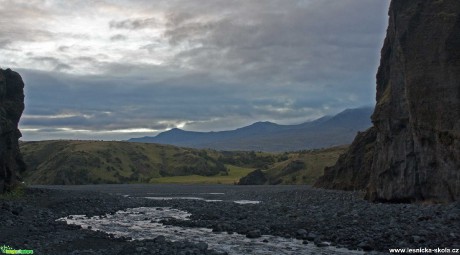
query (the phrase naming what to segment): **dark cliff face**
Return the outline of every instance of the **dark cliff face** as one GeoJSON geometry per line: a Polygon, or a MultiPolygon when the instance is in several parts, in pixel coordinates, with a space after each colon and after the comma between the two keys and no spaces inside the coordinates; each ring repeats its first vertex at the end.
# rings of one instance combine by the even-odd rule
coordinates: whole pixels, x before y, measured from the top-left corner
{"type": "MultiPolygon", "coordinates": [[[[440,201],[451,201],[460,199],[460,1],[448,0],[425,1],[421,0],[408,1],[402,0],[393,0],[390,6],[387,34],[381,53],[381,61],[377,76],[377,103],[372,119],[376,135],[373,144],[373,157],[363,164],[369,167],[361,170],[369,173],[366,198],[375,201],[407,202],[423,200],[440,201]]],[[[317,186],[330,188],[332,183],[346,180],[348,165],[352,165],[351,161],[339,161],[333,170],[329,170],[317,186]]],[[[363,158],[362,152],[349,150],[348,157],[363,158]]],[[[353,144],[357,145],[363,139],[358,136],[353,144]]],[[[360,171],[358,166],[353,171],[360,171]]],[[[349,184],[355,188],[363,188],[356,186],[349,184]]]]}
{"type": "Polygon", "coordinates": [[[324,175],[315,183],[315,187],[319,187],[331,189],[352,190],[361,190],[366,188],[369,182],[370,172],[374,151],[374,144],[376,137],[375,127],[371,127],[367,131],[358,133],[353,143],[349,148],[346,153],[342,154],[335,165],[331,167],[326,167],[324,171],[324,175]]]}
{"type": "Polygon", "coordinates": [[[382,51],[382,59],[377,75],[377,104],[372,119],[377,132],[374,157],[368,190],[368,197],[372,200],[457,200],[460,195],[460,53],[460,1],[453,0],[433,1],[400,1],[392,1],[389,14],[390,18],[385,42],[382,51]]]}
{"type": "Polygon", "coordinates": [[[24,109],[24,95],[23,91],[24,85],[21,76],[17,73],[9,69],[5,70],[0,69],[0,193],[8,190],[14,186],[17,180],[17,174],[24,170],[25,166],[20,153],[18,143],[18,139],[22,136],[18,128],[18,123],[24,109]]]}

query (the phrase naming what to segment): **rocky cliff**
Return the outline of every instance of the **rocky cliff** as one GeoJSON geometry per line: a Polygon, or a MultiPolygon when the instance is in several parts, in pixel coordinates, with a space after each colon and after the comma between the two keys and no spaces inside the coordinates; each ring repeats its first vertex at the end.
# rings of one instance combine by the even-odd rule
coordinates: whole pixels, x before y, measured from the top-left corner
{"type": "Polygon", "coordinates": [[[425,200],[444,202],[460,199],[460,0],[437,0],[433,1],[417,0],[412,1],[394,0],[390,4],[388,29],[381,55],[381,60],[377,75],[377,103],[372,117],[373,127],[368,132],[375,132],[375,139],[362,140],[368,134],[358,136],[353,143],[346,155],[341,158],[334,167],[327,169],[324,176],[316,183],[317,187],[352,189],[359,189],[366,185],[366,197],[373,201],[405,202],[425,200]],[[356,183],[350,176],[368,176],[356,183]],[[372,151],[357,148],[370,145],[372,151]]]}
{"type": "Polygon", "coordinates": [[[345,153],[341,155],[334,166],[325,168],[323,176],[319,178],[315,184],[315,186],[331,189],[352,190],[361,190],[366,188],[369,182],[370,172],[372,164],[372,160],[374,153],[374,144],[376,137],[375,127],[371,127],[365,132],[359,132],[354,141],[345,153]]]}
{"type": "Polygon", "coordinates": [[[21,76],[17,73],[9,69],[6,70],[0,69],[0,193],[7,191],[14,186],[17,181],[17,174],[25,168],[19,149],[18,140],[22,135],[18,129],[18,123],[24,109],[24,95],[23,91],[24,85],[21,76]]]}

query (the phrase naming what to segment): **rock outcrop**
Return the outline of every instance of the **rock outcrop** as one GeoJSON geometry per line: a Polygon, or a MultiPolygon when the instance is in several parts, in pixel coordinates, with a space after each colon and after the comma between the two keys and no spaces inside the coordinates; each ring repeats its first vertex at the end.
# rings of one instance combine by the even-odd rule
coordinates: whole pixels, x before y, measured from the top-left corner
{"type": "Polygon", "coordinates": [[[24,85],[21,76],[17,73],[9,69],[6,70],[0,69],[0,193],[7,191],[15,185],[17,181],[17,174],[25,169],[25,165],[22,159],[19,149],[18,140],[22,135],[18,129],[18,123],[24,109],[24,95],[23,91],[24,85]]]}
{"type": "Polygon", "coordinates": [[[356,182],[349,176],[367,175],[366,196],[369,200],[376,201],[405,202],[426,200],[440,202],[454,201],[460,199],[460,0],[439,0],[433,1],[417,0],[411,1],[393,0],[390,5],[387,35],[381,53],[381,60],[377,75],[377,103],[372,117],[373,127],[368,132],[375,132],[375,140],[372,144],[372,157],[367,157],[369,150],[356,148],[363,145],[363,133],[356,138],[347,154],[340,159],[334,167],[327,169],[324,177],[316,183],[317,187],[352,189],[361,189],[363,180],[356,182]]]}
{"type": "Polygon", "coordinates": [[[238,185],[263,185],[267,183],[268,181],[268,179],[264,172],[263,172],[259,169],[258,169],[251,172],[246,176],[243,177],[239,180],[238,185]]]}
{"type": "Polygon", "coordinates": [[[372,164],[372,160],[374,153],[374,144],[376,137],[375,127],[371,127],[367,131],[358,133],[352,145],[348,148],[347,152],[341,155],[334,166],[325,168],[323,176],[319,178],[315,184],[316,186],[330,189],[353,190],[361,190],[366,188],[369,182],[370,172],[372,164]]]}

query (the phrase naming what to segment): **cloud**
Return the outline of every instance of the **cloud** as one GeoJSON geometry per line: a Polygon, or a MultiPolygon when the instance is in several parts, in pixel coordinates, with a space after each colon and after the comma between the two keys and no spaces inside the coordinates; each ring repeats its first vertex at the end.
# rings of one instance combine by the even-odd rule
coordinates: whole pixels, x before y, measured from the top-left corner
{"type": "MultiPolygon", "coordinates": [[[[19,41],[37,41],[50,40],[53,38],[53,34],[38,25],[49,15],[49,11],[43,9],[38,1],[30,1],[29,3],[20,1],[6,0],[2,2],[2,6],[0,9],[0,41],[9,41],[12,43],[19,41]]],[[[4,48],[1,45],[0,48],[4,48]]]]}
{"type": "MultiPolygon", "coordinates": [[[[52,72],[39,72],[27,70],[20,70],[26,83],[26,117],[21,120],[21,126],[28,129],[37,128],[62,128],[102,132],[113,135],[113,130],[143,129],[158,130],[141,135],[151,135],[175,127],[181,123],[185,123],[184,128],[199,130],[219,130],[236,128],[258,120],[268,120],[283,123],[298,123],[340,110],[350,102],[334,102],[335,95],[331,94],[326,98],[323,91],[309,91],[307,87],[293,91],[280,87],[256,86],[243,88],[236,85],[220,83],[209,76],[187,76],[157,81],[147,76],[141,77],[135,73],[136,79],[120,77],[88,76],[75,76],[62,73],[58,75],[52,72]]],[[[123,133],[119,136],[127,140],[129,133],[123,133]]],[[[30,139],[30,135],[26,132],[24,137],[30,139]]]]}
{"type": "Polygon", "coordinates": [[[121,34],[117,34],[110,37],[111,42],[112,41],[122,41],[127,40],[127,37],[121,34]]]}
{"type": "Polygon", "coordinates": [[[112,29],[120,29],[135,30],[144,29],[152,27],[158,26],[159,23],[156,18],[147,18],[145,19],[129,19],[121,20],[117,21],[113,20],[109,22],[109,27],[112,29]]]}
{"type": "Polygon", "coordinates": [[[379,42],[382,38],[382,20],[374,17],[381,16],[387,3],[380,1],[379,5],[372,1],[315,1],[300,7],[295,1],[287,2],[272,1],[280,4],[284,8],[278,8],[267,4],[262,8],[253,2],[242,3],[246,10],[239,10],[222,16],[214,15],[211,19],[209,13],[190,13],[169,17],[167,30],[164,34],[172,45],[183,45],[184,50],[177,54],[174,61],[195,69],[206,70],[214,70],[218,67],[217,71],[226,72],[248,79],[273,77],[273,82],[278,82],[277,78],[284,80],[294,77],[301,81],[325,79],[331,80],[357,74],[356,69],[362,68],[372,73],[378,58],[379,42]],[[366,15],[360,13],[364,8],[366,15]]]}
{"type": "Polygon", "coordinates": [[[40,0],[22,1],[7,0],[0,12],[0,41],[1,67],[8,66],[20,71],[26,82],[26,116],[21,122],[25,139],[80,137],[97,137],[126,139],[131,136],[152,135],[166,129],[179,126],[193,130],[220,130],[236,128],[257,121],[267,120],[283,124],[299,123],[348,108],[374,104],[375,74],[386,25],[388,1],[348,0],[306,0],[292,1],[278,0],[256,1],[240,0],[228,1],[224,0],[116,1],[103,0],[65,1],[50,0],[45,3],[40,0]]]}
{"type": "Polygon", "coordinates": [[[57,50],[61,52],[65,52],[69,50],[71,48],[68,46],[62,45],[64,46],[59,46],[57,50]]]}
{"type": "Polygon", "coordinates": [[[37,62],[38,62],[42,65],[46,65],[53,69],[55,71],[71,70],[72,68],[71,66],[67,64],[56,58],[52,57],[33,57],[32,59],[37,62]]]}
{"type": "Polygon", "coordinates": [[[11,44],[11,40],[7,39],[4,39],[0,41],[0,48],[4,48],[10,44],[11,44]]]}

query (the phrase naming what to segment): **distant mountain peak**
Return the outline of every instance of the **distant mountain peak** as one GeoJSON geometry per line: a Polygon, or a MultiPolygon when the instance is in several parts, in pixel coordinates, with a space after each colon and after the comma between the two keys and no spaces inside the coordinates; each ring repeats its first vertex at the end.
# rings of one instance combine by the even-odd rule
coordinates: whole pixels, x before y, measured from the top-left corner
{"type": "Polygon", "coordinates": [[[173,128],[165,132],[184,132],[186,131],[179,128],[175,127],[176,128],[173,128]]]}
{"type": "Polygon", "coordinates": [[[156,137],[166,137],[175,136],[187,133],[188,131],[183,130],[178,128],[173,128],[169,130],[164,132],[159,133],[156,137]]]}
{"type": "Polygon", "coordinates": [[[366,111],[372,110],[375,108],[372,106],[361,106],[363,107],[353,108],[347,108],[341,112],[337,114],[348,112],[366,111]]]}
{"type": "Polygon", "coordinates": [[[252,124],[251,125],[236,129],[235,131],[251,130],[254,132],[258,132],[264,130],[268,130],[280,127],[280,125],[272,122],[266,121],[260,121],[252,124]]]}
{"type": "Polygon", "coordinates": [[[268,121],[258,121],[260,122],[256,122],[250,125],[251,126],[265,126],[278,125],[278,124],[268,121]]]}
{"type": "Polygon", "coordinates": [[[211,132],[204,132],[188,131],[176,128],[161,133],[154,137],[134,138],[128,140],[134,142],[142,142],[166,144],[196,148],[210,148],[218,150],[241,150],[270,151],[274,152],[299,150],[315,148],[321,148],[350,143],[358,131],[363,131],[372,125],[370,118],[373,108],[371,107],[362,107],[355,109],[347,109],[333,116],[327,116],[308,122],[296,125],[281,125],[268,121],[260,121],[247,126],[232,130],[211,132]]]}

